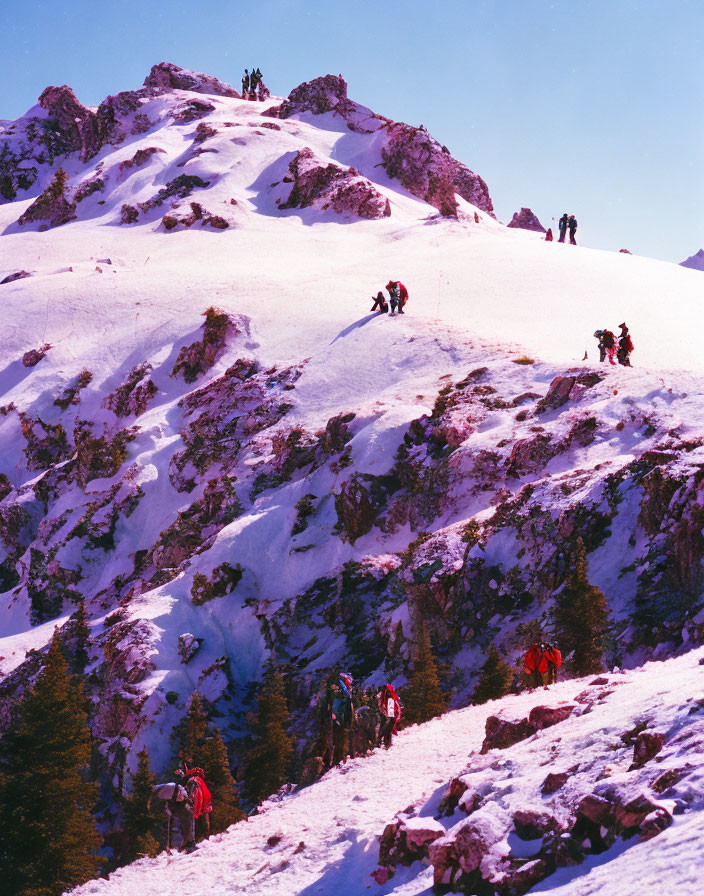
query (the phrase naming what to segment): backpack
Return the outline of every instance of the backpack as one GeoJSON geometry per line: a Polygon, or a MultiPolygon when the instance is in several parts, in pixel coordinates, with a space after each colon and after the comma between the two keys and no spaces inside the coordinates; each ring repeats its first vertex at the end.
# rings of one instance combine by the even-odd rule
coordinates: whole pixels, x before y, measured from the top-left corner
{"type": "Polygon", "coordinates": [[[397,287],[399,291],[400,298],[403,303],[407,301],[409,297],[408,292],[405,286],[399,281],[397,281],[397,287]]]}
{"type": "Polygon", "coordinates": [[[602,340],[605,348],[614,348],[614,340],[615,338],[613,332],[608,330],[604,330],[602,340]]]}

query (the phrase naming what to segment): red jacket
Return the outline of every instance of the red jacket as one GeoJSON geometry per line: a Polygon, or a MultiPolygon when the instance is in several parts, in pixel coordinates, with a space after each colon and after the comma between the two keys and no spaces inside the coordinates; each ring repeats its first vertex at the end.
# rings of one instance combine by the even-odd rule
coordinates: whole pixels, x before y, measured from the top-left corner
{"type": "Polygon", "coordinates": [[[560,669],[561,663],[561,654],[558,649],[548,645],[543,652],[539,644],[533,644],[525,654],[523,667],[526,673],[530,674],[536,670],[544,675],[548,670],[548,661],[560,669]]]}

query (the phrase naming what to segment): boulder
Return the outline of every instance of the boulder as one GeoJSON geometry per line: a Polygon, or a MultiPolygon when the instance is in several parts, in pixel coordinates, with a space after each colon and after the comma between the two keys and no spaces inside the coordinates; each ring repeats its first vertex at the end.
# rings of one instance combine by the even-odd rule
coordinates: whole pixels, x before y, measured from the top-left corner
{"type": "Polygon", "coordinates": [[[547,394],[538,404],[536,408],[536,414],[540,414],[550,410],[559,408],[569,400],[570,394],[577,380],[577,376],[556,376],[551,383],[547,394]]]}
{"type": "Polygon", "coordinates": [[[561,789],[570,777],[570,772],[566,771],[565,772],[553,773],[549,773],[544,780],[541,787],[541,793],[544,795],[550,795],[561,789]]]}
{"type": "Polygon", "coordinates": [[[557,819],[548,812],[531,809],[518,809],[513,816],[513,822],[516,833],[519,838],[526,841],[535,840],[549,833],[553,833],[561,829],[557,819]]]}
{"type": "Polygon", "coordinates": [[[567,719],[574,711],[578,704],[562,703],[555,706],[539,706],[535,707],[530,711],[528,719],[529,723],[538,731],[552,726],[567,719]]]}
{"type": "Polygon", "coordinates": [[[403,817],[387,825],[381,837],[378,864],[390,870],[400,865],[408,865],[427,857],[432,843],[444,836],[446,832],[443,825],[431,818],[407,818],[403,817]]]}
{"type": "Polygon", "coordinates": [[[155,93],[169,92],[178,89],[197,93],[240,98],[240,94],[228,84],[220,81],[216,78],[205,74],[184,69],[172,63],[161,62],[152,66],[150,72],[144,80],[144,86],[155,93]]]}
{"type": "Polygon", "coordinates": [[[535,214],[528,208],[523,207],[519,212],[514,213],[511,221],[507,226],[511,228],[525,229],[536,232],[545,233],[546,231],[535,214]]]}
{"type": "Polygon", "coordinates": [[[520,439],[514,443],[507,465],[507,476],[517,478],[527,473],[535,473],[543,469],[546,465],[559,451],[559,444],[553,443],[549,435],[541,432],[531,438],[520,439]]]}
{"type": "Polygon", "coordinates": [[[505,749],[535,734],[536,730],[527,718],[516,721],[511,721],[495,716],[489,716],[486,721],[485,728],[485,737],[480,752],[485,753],[492,749],[505,749]]]}
{"type": "Polygon", "coordinates": [[[0,281],[0,285],[8,284],[31,276],[31,273],[21,270],[10,274],[0,281]]]}
{"type": "Polygon", "coordinates": [[[634,745],[633,761],[631,766],[631,770],[640,768],[656,756],[662,750],[664,738],[662,734],[645,731],[641,731],[637,736],[634,745]]]}
{"type": "Polygon", "coordinates": [[[608,828],[612,827],[615,821],[615,809],[613,804],[608,800],[594,794],[591,794],[584,797],[577,806],[577,816],[583,816],[590,821],[600,826],[608,828]]]}
{"type": "Polygon", "coordinates": [[[391,214],[389,202],[375,187],[354,168],[345,168],[332,162],[328,163],[322,160],[308,147],[298,152],[288,166],[293,183],[288,199],[278,205],[282,209],[315,207],[321,210],[331,210],[339,214],[347,214],[364,219],[375,219],[387,217],[391,214]]]}
{"type": "Polygon", "coordinates": [[[468,786],[463,779],[459,777],[454,777],[451,782],[448,789],[442,798],[438,807],[438,817],[444,817],[452,815],[457,807],[460,799],[468,789],[468,786]]]}
{"type": "Polygon", "coordinates": [[[198,652],[204,639],[195,637],[192,633],[186,632],[178,636],[178,652],[181,659],[184,664],[188,663],[198,652]]]}

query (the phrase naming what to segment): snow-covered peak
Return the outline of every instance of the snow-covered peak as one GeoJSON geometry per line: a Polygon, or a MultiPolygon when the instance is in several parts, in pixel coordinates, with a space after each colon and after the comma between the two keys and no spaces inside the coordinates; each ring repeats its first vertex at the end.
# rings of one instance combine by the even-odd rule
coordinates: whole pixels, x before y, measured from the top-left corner
{"type": "Polygon", "coordinates": [[[684,267],[696,270],[704,270],[704,249],[701,249],[697,252],[679,264],[684,267]]]}

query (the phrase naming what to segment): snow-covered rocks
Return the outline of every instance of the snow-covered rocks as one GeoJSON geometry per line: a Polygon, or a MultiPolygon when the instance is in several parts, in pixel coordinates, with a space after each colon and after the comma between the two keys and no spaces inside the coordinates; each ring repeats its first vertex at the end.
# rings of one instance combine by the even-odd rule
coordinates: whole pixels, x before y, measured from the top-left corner
{"type": "Polygon", "coordinates": [[[31,276],[29,272],[22,270],[20,270],[7,275],[0,281],[0,285],[9,284],[14,282],[31,276]]]}
{"type": "Polygon", "coordinates": [[[388,217],[391,213],[389,202],[375,187],[354,168],[345,168],[337,164],[324,162],[308,147],[299,152],[289,164],[290,178],[292,182],[291,191],[286,201],[278,203],[280,209],[315,207],[324,211],[329,209],[339,214],[344,214],[364,219],[374,219],[388,217]]]}
{"type": "Polygon", "coordinates": [[[545,229],[537,217],[530,208],[522,207],[519,212],[514,213],[513,217],[507,226],[511,228],[523,229],[542,233],[546,233],[545,229]]]}

